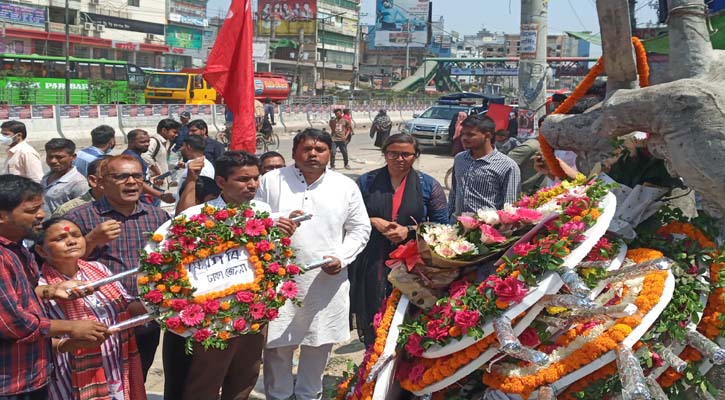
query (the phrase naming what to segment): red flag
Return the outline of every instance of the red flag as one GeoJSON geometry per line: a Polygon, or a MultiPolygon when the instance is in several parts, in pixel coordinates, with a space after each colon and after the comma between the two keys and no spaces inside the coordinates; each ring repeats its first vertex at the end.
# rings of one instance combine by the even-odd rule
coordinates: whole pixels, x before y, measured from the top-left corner
{"type": "Polygon", "coordinates": [[[510,106],[494,103],[490,103],[486,115],[495,121],[496,126],[496,130],[507,130],[509,121],[509,116],[513,108],[510,106]]]}
{"type": "Polygon", "coordinates": [[[254,102],[253,37],[252,0],[232,0],[232,4],[210,54],[203,75],[205,79],[224,99],[234,117],[231,139],[231,149],[238,150],[243,150],[254,154],[256,150],[255,140],[256,132],[254,102]]]}

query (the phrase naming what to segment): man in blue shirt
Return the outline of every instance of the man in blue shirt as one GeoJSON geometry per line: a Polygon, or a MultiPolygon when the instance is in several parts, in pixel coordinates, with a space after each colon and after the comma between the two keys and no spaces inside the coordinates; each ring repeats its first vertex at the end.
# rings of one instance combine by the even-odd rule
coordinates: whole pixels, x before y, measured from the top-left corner
{"type": "Polygon", "coordinates": [[[87,178],[88,175],[87,170],[89,164],[97,159],[106,155],[112,151],[115,145],[115,132],[113,128],[107,125],[101,125],[91,130],[92,146],[83,149],[78,152],[73,164],[80,173],[87,178]]]}

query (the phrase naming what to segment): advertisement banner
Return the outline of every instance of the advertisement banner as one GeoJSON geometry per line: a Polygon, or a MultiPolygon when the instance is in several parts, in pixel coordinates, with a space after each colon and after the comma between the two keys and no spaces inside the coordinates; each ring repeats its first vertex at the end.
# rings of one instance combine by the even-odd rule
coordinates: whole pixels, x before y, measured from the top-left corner
{"type": "Polygon", "coordinates": [[[170,25],[166,27],[166,44],[172,47],[190,49],[202,49],[203,34],[202,30],[170,25]]]}
{"type": "Polygon", "coordinates": [[[427,45],[428,34],[429,0],[377,0],[376,17],[375,46],[380,47],[423,47],[427,45]]]}
{"type": "Polygon", "coordinates": [[[31,108],[32,119],[50,119],[54,118],[54,107],[51,105],[32,105],[31,108]]]}
{"type": "Polygon", "coordinates": [[[97,105],[80,105],[80,117],[83,118],[98,118],[99,116],[99,110],[97,105]]]}
{"type": "Polygon", "coordinates": [[[100,116],[105,117],[117,117],[118,113],[116,105],[99,105],[100,111],[100,116]]]}
{"type": "Polygon", "coordinates": [[[300,29],[304,30],[305,35],[315,35],[315,24],[317,16],[316,0],[258,0],[258,13],[259,29],[258,34],[261,36],[270,36],[273,25],[276,36],[299,36],[300,29]]]}
{"type": "Polygon", "coordinates": [[[534,59],[536,55],[536,51],[538,39],[538,26],[535,24],[525,24],[521,26],[520,41],[520,59],[534,59]]]}
{"type": "Polygon", "coordinates": [[[534,135],[534,129],[536,112],[533,110],[519,109],[517,114],[518,130],[517,134],[519,138],[526,138],[530,137],[534,135]]]}
{"type": "Polygon", "coordinates": [[[0,20],[20,24],[45,27],[46,21],[46,13],[45,8],[39,8],[28,6],[4,3],[0,3],[0,20]]]}
{"type": "Polygon", "coordinates": [[[207,0],[168,0],[169,20],[172,14],[189,17],[197,17],[195,18],[206,20],[207,16],[207,0]]]}
{"type": "Polygon", "coordinates": [[[135,20],[120,18],[92,13],[80,12],[82,22],[91,23],[104,26],[105,28],[139,32],[160,35],[164,35],[164,25],[135,20]]]}

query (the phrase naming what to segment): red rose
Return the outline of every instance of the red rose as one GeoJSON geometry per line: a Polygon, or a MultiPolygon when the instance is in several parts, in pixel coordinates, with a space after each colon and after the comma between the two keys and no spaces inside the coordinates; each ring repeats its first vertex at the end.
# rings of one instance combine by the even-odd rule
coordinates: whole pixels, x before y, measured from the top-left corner
{"type": "Polygon", "coordinates": [[[275,221],[271,218],[265,218],[263,221],[264,225],[266,228],[270,228],[274,226],[275,225],[275,221]]]}
{"type": "Polygon", "coordinates": [[[279,271],[280,267],[279,263],[275,262],[271,262],[267,267],[268,272],[275,274],[279,271]]]}
{"type": "Polygon", "coordinates": [[[469,284],[466,280],[458,280],[460,281],[455,281],[451,284],[449,289],[450,297],[455,299],[460,298],[466,295],[469,284]]]}
{"type": "Polygon", "coordinates": [[[422,337],[417,334],[412,334],[408,337],[408,341],[405,346],[405,350],[412,356],[417,357],[421,356],[423,352],[422,343],[422,337]]]}
{"type": "Polygon", "coordinates": [[[181,322],[179,317],[177,316],[173,316],[175,317],[171,317],[166,320],[166,325],[167,329],[169,329],[173,330],[178,328],[181,326],[181,322]]]}
{"type": "Polygon", "coordinates": [[[250,315],[251,315],[253,319],[258,320],[264,318],[265,314],[267,310],[265,305],[260,303],[255,303],[250,306],[250,315]]]}
{"type": "Polygon", "coordinates": [[[271,300],[272,299],[274,299],[277,295],[276,290],[273,288],[269,288],[266,292],[266,297],[271,300]]]}
{"type": "Polygon", "coordinates": [[[495,287],[502,282],[501,278],[495,275],[490,275],[489,277],[480,284],[479,285],[477,289],[479,293],[479,294],[483,295],[486,289],[493,288],[495,287]]]}
{"type": "Polygon", "coordinates": [[[251,218],[255,215],[253,210],[249,209],[245,209],[242,214],[244,218],[251,218]]]}
{"type": "Polygon", "coordinates": [[[143,297],[152,303],[157,304],[162,302],[163,300],[163,295],[160,291],[156,290],[151,290],[143,297]]]}
{"type": "Polygon", "coordinates": [[[435,305],[431,308],[430,315],[440,315],[441,318],[446,319],[450,318],[452,314],[452,308],[450,302],[449,304],[441,305],[435,305]]]}
{"type": "Polygon", "coordinates": [[[224,209],[226,210],[222,210],[215,213],[214,217],[217,221],[221,221],[225,220],[229,218],[229,214],[228,210],[224,209]]]}
{"type": "Polygon", "coordinates": [[[281,244],[284,246],[290,246],[291,244],[291,239],[287,237],[284,237],[280,239],[281,244]]]}
{"type": "Polygon", "coordinates": [[[212,331],[209,329],[204,328],[206,329],[201,329],[195,332],[192,336],[194,340],[200,343],[206,340],[212,336],[212,331]]]}
{"type": "Polygon", "coordinates": [[[532,348],[534,348],[541,344],[538,333],[535,329],[531,327],[527,327],[521,334],[518,338],[522,345],[532,348]]]}
{"type": "Polygon", "coordinates": [[[261,240],[260,242],[256,243],[256,245],[255,246],[258,252],[262,252],[263,253],[269,251],[271,247],[269,242],[265,240],[261,240]]]}
{"type": "Polygon", "coordinates": [[[459,327],[464,334],[471,328],[477,325],[479,320],[479,313],[476,311],[469,311],[465,310],[454,313],[454,319],[455,325],[459,327]]]}
{"type": "Polygon", "coordinates": [[[287,272],[291,275],[298,275],[300,272],[300,270],[298,266],[294,264],[288,264],[286,270],[287,268],[287,272]]]}
{"type": "Polygon", "coordinates": [[[220,303],[218,300],[214,299],[214,300],[207,301],[203,306],[204,311],[206,314],[210,314],[213,315],[217,314],[220,308],[220,303]]]}
{"type": "Polygon", "coordinates": [[[277,318],[279,313],[277,309],[268,309],[266,315],[267,319],[271,321],[277,318]]]}
{"type": "Polygon", "coordinates": [[[175,310],[176,312],[180,312],[182,310],[186,307],[188,303],[187,300],[183,299],[174,299],[172,300],[171,301],[171,308],[175,310]]]}
{"type": "Polygon", "coordinates": [[[155,252],[152,252],[148,254],[146,258],[146,262],[153,265],[161,265],[163,261],[163,257],[159,253],[155,252]]]}
{"type": "Polygon", "coordinates": [[[241,291],[236,294],[236,299],[241,302],[244,303],[251,303],[254,299],[254,294],[248,291],[241,291]]]}
{"type": "Polygon", "coordinates": [[[170,271],[169,271],[163,274],[163,279],[166,280],[170,280],[174,281],[178,279],[179,278],[179,274],[178,271],[174,270],[170,271]]]}
{"type": "Polygon", "coordinates": [[[438,320],[432,320],[427,323],[426,327],[427,331],[427,336],[437,341],[440,341],[448,336],[448,329],[444,326],[442,326],[442,321],[438,320]]]}
{"type": "Polygon", "coordinates": [[[244,331],[247,325],[247,323],[244,319],[240,318],[233,322],[233,328],[240,333],[244,331]]]}
{"type": "Polygon", "coordinates": [[[528,291],[523,282],[513,277],[509,277],[504,280],[499,282],[494,288],[494,293],[501,301],[509,303],[513,302],[520,303],[527,294],[528,291]]]}
{"type": "Polygon", "coordinates": [[[172,234],[176,236],[180,236],[184,233],[186,232],[186,228],[182,225],[173,225],[169,230],[172,234]]]}

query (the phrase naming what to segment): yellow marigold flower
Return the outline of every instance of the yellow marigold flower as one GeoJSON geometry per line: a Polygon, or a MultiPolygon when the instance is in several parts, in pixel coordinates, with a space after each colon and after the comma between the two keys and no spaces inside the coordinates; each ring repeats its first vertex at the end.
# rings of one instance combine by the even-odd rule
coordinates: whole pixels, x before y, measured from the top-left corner
{"type": "Polygon", "coordinates": [[[162,275],[161,273],[157,273],[153,275],[152,280],[155,282],[157,282],[161,280],[162,279],[162,275]]]}
{"type": "Polygon", "coordinates": [[[208,215],[212,215],[215,211],[215,208],[214,208],[210,206],[205,206],[204,209],[204,213],[208,215]]]}
{"type": "Polygon", "coordinates": [[[149,283],[149,277],[147,276],[142,276],[137,279],[139,285],[145,285],[149,283]]]}
{"type": "Polygon", "coordinates": [[[260,328],[260,324],[256,323],[253,323],[250,327],[251,330],[254,331],[258,331],[260,328]]]}
{"type": "Polygon", "coordinates": [[[174,285],[170,287],[170,292],[175,294],[180,292],[181,291],[181,287],[178,285],[174,285]]]}
{"type": "Polygon", "coordinates": [[[266,253],[263,255],[263,259],[266,261],[270,261],[272,260],[272,256],[268,253],[266,253]]]}
{"type": "Polygon", "coordinates": [[[546,309],[549,314],[553,315],[557,315],[567,310],[567,308],[563,307],[557,307],[551,306],[553,307],[547,307],[546,309]]]}
{"type": "Polygon", "coordinates": [[[207,229],[211,229],[215,227],[215,223],[213,221],[209,220],[208,220],[206,221],[205,221],[204,225],[207,229]]]}
{"type": "Polygon", "coordinates": [[[228,332],[226,331],[222,331],[217,334],[219,335],[217,335],[220,340],[224,341],[228,340],[230,336],[228,332]]]}
{"type": "Polygon", "coordinates": [[[165,292],[166,290],[166,286],[163,284],[160,284],[156,285],[155,289],[161,292],[165,292]]]}
{"type": "Polygon", "coordinates": [[[152,241],[157,242],[157,243],[162,241],[164,238],[165,237],[161,234],[160,234],[157,233],[152,235],[152,241]]]}

